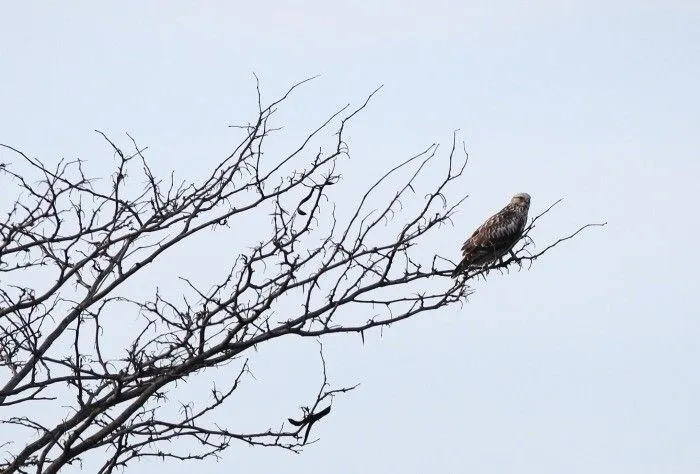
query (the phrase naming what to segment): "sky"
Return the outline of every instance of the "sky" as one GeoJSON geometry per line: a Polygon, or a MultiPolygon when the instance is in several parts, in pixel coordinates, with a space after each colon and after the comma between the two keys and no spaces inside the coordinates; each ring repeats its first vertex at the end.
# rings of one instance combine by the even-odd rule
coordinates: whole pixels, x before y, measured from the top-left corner
{"type": "MultiPolygon", "coordinates": [[[[560,198],[565,200],[533,233],[539,247],[590,222],[609,222],[557,247],[528,270],[478,281],[467,304],[409,320],[366,338],[334,337],[325,348],[332,383],[362,385],[335,401],[333,412],[313,429],[318,441],[299,454],[234,444],[221,460],[199,465],[176,463],[167,466],[168,472],[318,472],[639,473],[695,473],[700,471],[700,316],[696,308],[698,252],[694,246],[700,227],[695,203],[700,175],[700,3],[688,1],[448,1],[328,2],[264,2],[3,2],[0,23],[0,141],[48,161],[80,156],[97,175],[111,169],[113,158],[93,129],[125,141],[127,132],[147,146],[154,169],[194,177],[223,157],[235,139],[228,125],[253,119],[255,111],[255,73],[260,79],[264,97],[272,99],[301,78],[321,75],[292,98],[279,115],[286,125],[279,149],[346,103],[358,104],[379,85],[385,86],[349,130],[353,158],[343,177],[359,187],[434,142],[447,147],[456,128],[470,155],[463,191],[469,195],[452,228],[441,231],[440,250],[453,246],[455,260],[463,239],[516,192],[531,193],[533,214],[560,198]]],[[[291,414],[317,389],[318,363],[314,341],[293,341],[260,352],[241,402],[223,408],[218,419],[232,425],[260,418],[271,425],[291,414]]],[[[236,254],[224,237],[212,237],[214,245],[173,255],[183,273],[205,278],[212,269],[204,262],[236,254]]],[[[128,473],[154,472],[154,463],[133,464],[128,473]]],[[[174,270],[165,266],[153,277],[166,283],[174,270]]]]}

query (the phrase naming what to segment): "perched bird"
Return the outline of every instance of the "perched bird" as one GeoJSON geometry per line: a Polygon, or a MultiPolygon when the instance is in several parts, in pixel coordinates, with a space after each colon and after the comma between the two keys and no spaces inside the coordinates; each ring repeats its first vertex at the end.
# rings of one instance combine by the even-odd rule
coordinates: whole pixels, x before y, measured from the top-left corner
{"type": "Polygon", "coordinates": [[[510,251],[522,236],[526,224],[530,201],[530,195],[526,193],[519,193],[512,198],[509,204],[482,224],[462,246],[463,258],[452,273],[453,278],[467,271],[471,268],[482,266],[497,260],[510,251]]]}

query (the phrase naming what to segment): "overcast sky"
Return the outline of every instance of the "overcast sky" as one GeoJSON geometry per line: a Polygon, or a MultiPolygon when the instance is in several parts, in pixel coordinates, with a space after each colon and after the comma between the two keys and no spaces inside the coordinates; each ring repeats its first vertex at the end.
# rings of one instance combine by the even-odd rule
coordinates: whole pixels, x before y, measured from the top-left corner
{"type": "MultiPolygon", "coordinates": [[[[566,200],[533,234],[540,246],[589,222],[610,222],[557,248],[530,269],[475,283],[476,292],[465,306],[415,318],[368,336],[364,346],[358,337],[336,337],[328,347],[329,373],[334,384],[362,383],[357,390],[337,399],[332,414],[314,429],[319,441],[300,454],[234,445],[218,463],[168,465],[168,472],[355,472],[592,473],[700,473],[700,312],[697,307],[700,222],[696,203],[700,189],[700,1],[435,1],[347,2],[273,0],[259,2],[3,2],[0,14],[0,141],[51,162],[63,157],[82,157],[96,170],[111,168],[113,157],[93,131],[100,128],[121,141],[126,131],[151,149],[149,157],[158,169],[196,176],[226,153],[234,139],[228,125],[253,119],[256,72],[270,100],[296,80],[320,73],[321,77],[301,91],[282,113],[291,134],[305,130],[348,101],[356,104],[381,83],[385,87],[350,130],[352,164],[342,175],[360,184],[436,141],[446,146],[457,128],[471,155],[464,191],[470,194],[452,229],[444,228],[443,245],[454,247],[454,259],[465,236],[517,192],[530,192],[535,213],[562,196],[566,200]]],[[[295,412],[317,388],[315,346],[291,340],[259,355],[242,401],[223,408],[218,421],[234,425],[255,410],[271,425],[295,412]],[[290,359],[311,368],[301,375],[290,369],[290,359]]],[[[207,274],[206,260],[235,254],[236,250],[219,244],[201,254],[180,254],[187,274],[207,274]]],[[[153,473],[154,463],[133,464],[128,473],[153,473]]],[[[163,281],[180,269],[161,269],[163,281]]]]}

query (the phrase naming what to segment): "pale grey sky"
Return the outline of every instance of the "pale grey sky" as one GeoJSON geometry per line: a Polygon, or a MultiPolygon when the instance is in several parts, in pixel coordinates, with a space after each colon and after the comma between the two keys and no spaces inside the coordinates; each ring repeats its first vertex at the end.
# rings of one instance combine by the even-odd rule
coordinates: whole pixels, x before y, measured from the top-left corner
{"type": "MultiPolygon", "coordinates": [[[[3,2],[0,14],[0,140],[48,161],[81,156],[97,172],[110,168],[113,158],[92,129],[102,129],[118,139],[127,131],[148,147],[155,168],[195,176],[225,154],[233,139],[228,125],[253,118],[255,94],[252,71],[260,77],[265,95],[270,99],[295,81],[318,73],[322,76],[296,95],[281,115],[292,138],[347,102],[359,102],[380,83],[386,86],[350,130],[353,162],[342,174],[360,185],[435,141],[447,146],[453,130],[459,128],[471,155],[465,189],[470,195],[452,229],[445,229],[437,246],[456,250],[469,232],[515,192],[530,192],[535,213],[562,196],[566,201],[533,234],[541,245],[588,222],[609,221],[608,228],[589,232],[551,252],[530,270],[489,278],[464,307],[426,315],[369,335],[364,347],[358,337],[335,337],[326,349],[332,383],[361,383],[360,389],[337,399],[332,413],[315,429],[320,441],[299,454],[234,445],[219,463],[167,465],[168,472],[328,472],[621,473],[700,473],[700,315],[694,303],[698,292],[697,199],[700,170],[700,3],[688,1],[486,1],[376,2],[220,2],[3,2]]],[[[257,380],[247,383],[240,400],[219,413],[221,422],[271,424],[291,414],[316,390],[316,345],[290,340],[262,351],[252,365],[257,380]]],[[[201,263],[233,254],[226,236],[215,236],[205,250],[190,248],[177,255],[184,268],[163,268],[155,278],[164,282],[177,271],[205,278],[212,268],[201,263]]],[[[167,466],[145,461],[127,471],[138,474],[167,466]]]]}

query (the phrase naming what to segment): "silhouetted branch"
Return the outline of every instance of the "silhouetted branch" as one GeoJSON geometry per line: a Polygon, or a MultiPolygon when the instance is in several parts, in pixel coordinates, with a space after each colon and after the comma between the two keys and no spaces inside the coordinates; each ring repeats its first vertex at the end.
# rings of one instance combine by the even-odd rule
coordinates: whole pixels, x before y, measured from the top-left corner
{"type": "Polygon", "coordinates": [[[347,217],[338,216],[335,203],[343,200],[340,171],[350,152],[343,133],[377,91],[356,108],[346,106],[332,114],[285,155],[269,156],[262,152],[274,127],[275,112],[304,80],[267,106],[263,104],[258,86],[258,112],[254,122],[234,128],[243,135],[239,143],[201,180],[157,176],[148,163],[145,150],[129,135],[126,148],[97,130],[117,164],[108,180],[88,178],[82,160],[61,161],[53,168],[13,147],[1,144],[0,187],[15,190],[17,198],[0,218],[0,366],[9,369],[0,376],[0,444],[3,450],[0,473],[54,473],[66,466],[81,463],[88,452],[101,456],[100,473],[111,473],[135,460],[152,457],[193,460],[219,456],[233,441],[298,451],[307,443],[312,427],[330,413],[334,396],[356,388],[329,386],[323,354],[321,387],[314,398],[277,428],[249,430],[220,425],[213,415],[230,400],[250,373],[250,358],[261,345],[290,336],[319,338],[334,333],[361,333],[464,301],[473,290],[466,283],[491,269],[535,259],[594,223],[530,255],[530,232],[541,215],[534,218],[515,257],[457,281],[448,277],[455,264],[424,244],[427,236],[449,223],[466,196],[452,200],[468,161],[456,135],[444,157],[435,144],[389,170],[367,189],[347,217]],[[227,227],[241,241],[224,253],[236,258],[212,285],[181,275],[182,293],[173,299],[157,289],[151,297],[141,298],[128,286],[185,241],[227,227]],[[233,379],[225,386],[209,385],[199,392],[207,401],[170,400],[179,384],[224,366],[233,379]],[[250,226],[250,217],[269,218],[266,224],[250,226]],[[52,408],[40,415],[32,409],[41,403],[52,408]]]}

